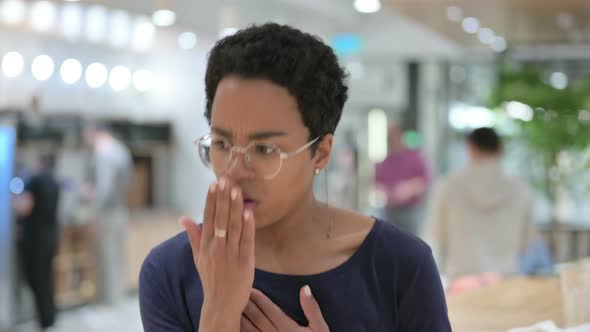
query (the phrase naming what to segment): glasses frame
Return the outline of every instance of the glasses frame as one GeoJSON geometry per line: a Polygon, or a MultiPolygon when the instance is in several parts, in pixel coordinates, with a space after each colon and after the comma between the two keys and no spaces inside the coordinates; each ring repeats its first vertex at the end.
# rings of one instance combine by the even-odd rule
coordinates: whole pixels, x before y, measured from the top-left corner
{"type": "MultiPolygon", "coordinates": [[[[283,161],[292,157],[302,152],[311,146],[321,138],[319,136],[304,145],[295,150],[291,152],[283,152],[276,144],[270,143],[263,143],[274,148],[278,152],[279,158],[279,166],[277,170],[274,174],[266,176],[261,176],[266,180],[270,180],[277,176],[282,168],[283,161]]],[[[248,158],[246,158],[246,153],[250,148],[256,144],[261,142],[257,141],[253,141],[244,147],[232,145],[230,149],[230,155],[228,164],[223,172],[227,171],[232,163],[234,156],[234,152],[243,154],[246,165],[250,166],[249,164],[250,162],[248,158]]],[[[210,169],[214,170],[213,169],[210,162],[206,162],[200,152],[205,140],[212,139],[212,134],[206,134],[192,143],[197,146],[199,151],[199,156],[204,165],[210,169]]]]}

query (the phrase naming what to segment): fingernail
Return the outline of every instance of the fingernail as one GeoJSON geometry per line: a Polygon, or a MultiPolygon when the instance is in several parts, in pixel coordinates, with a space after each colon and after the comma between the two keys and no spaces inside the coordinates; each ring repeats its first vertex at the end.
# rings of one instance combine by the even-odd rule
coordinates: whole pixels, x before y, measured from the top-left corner
{"type": "Polygon", "coordinates": [[[225,188],[226,183],[226,179],[225,178],[221,178],[219,182],[220,191],[221,190],[223,191],[225,188]]]}
{"type": "Polygon", "coordinates": [[[232,188],[231,193],[231,197],[232,201],[235,201],[237,197],[238,193],[238,192],[237,188],[232,188]]]}
{"type": "Polygon", "coordinates": [[[251,215],[251,211],[247,210],[245,211],[244,212],[244,219],[246,220],[250,219],[251,215]]]}
{"type": "Polygon", "coordinates": [[[307,285],[305,285],[303,289],[304,290],[304,294],[309,297],[313,296],[312,295],[310,287],[307,285]]]}
{"type": "Polygon", "coordinates": [[[213,182],[212,184],[211,182],[209,189],[211,193],[215,193],[215,192],[217,188],[217,186],[215,182],[213,182]]]}

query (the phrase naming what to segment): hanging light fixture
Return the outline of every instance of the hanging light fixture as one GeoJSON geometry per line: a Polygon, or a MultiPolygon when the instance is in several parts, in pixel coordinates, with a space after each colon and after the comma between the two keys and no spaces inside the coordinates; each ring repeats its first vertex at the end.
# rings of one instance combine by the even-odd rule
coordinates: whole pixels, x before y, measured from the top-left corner
{"type": "Polygon", "coordinates": [[[226,37],[232,35],[238,31],[239,21],[239,8],[235,5],[226,4],[220,8],[219,17],[219,38],[226,37]]]}
{"type": "Polygon", "coordinates": [[[156,30],[154,24],[150,21],[148,17],[140,16],[136,17],[133,23],[133,28],[131,44],[133,48],[138,51],[145,51],[151,47],[155,34],[156,30]]]}
{"type": "Polygon", "coordinates": [[[56,22],[56,18],[57,12],[56,5],[52,2],[44,0],[32,2],[30,16],[31,21],[31,25],[34,30],[40,32],[46,32],[52,29],[56,22]]]}
{"type": "Polygon", "coordinates": [[[172,26],[176,21],[176,14],[173,10],[170,1],[164,0],[159,0],[155,3],[157,4],[156,11],[152,15],[152,20],[153,24],[159,27],[165,27],[172,26]]]}
{"type": "Polygon", "coordinates": [[[366,14],[379,12],[381,8],[381,4],[380,0],[355,0],[354,3],[354,7],[358,12],[366,14]]]}
{"type": "Polygon", "coordinates": [[[197,42],[197,36],[195,33],[188,31],[190,32],[185,32],[181,33],[178,37],[178,44],[181,49],[185,50],[189,50],[194,48],[197,42]]]}
{"type": "Polygon", "coordinates": [[[0,18],[5,24],[12,25],[19,24],[24,20],[26,13],[27,8],[25,3],[21,0],[6,0],[1,2],[0,3],[0,18]]]}

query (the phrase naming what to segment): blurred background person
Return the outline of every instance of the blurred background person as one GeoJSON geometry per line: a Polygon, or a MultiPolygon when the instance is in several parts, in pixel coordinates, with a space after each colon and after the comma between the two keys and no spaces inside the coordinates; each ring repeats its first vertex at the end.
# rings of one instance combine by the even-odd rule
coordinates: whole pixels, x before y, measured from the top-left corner
{"type": "Polygon", "coordinates": [[[424,159],[418,150],[408,148],[404,142],[403,133],[397,124],[390,124],[388,130],[388,144],[389,152],[385,160],[376,165],[375,184],[377,191],[383,193],[386,198],[386,205],[384,209],[384,219],[395,224],[400,228],[418,236],[421,230],[422,222],[422,202],[429,185],[430,179],[428,168],[424,159]]]}
{"type": "Polygon", "coordinates": [[[533,201],[526,185],[521,181],[506,174],[501,165],[502,145],[500,137],[493,128],[479,128],[468,134],[466,146],[470,163],[464,168],[450,175],[438,183],[431,199],[430,214],[430,228],[433,245],[438,252],[439,267],[444,276],[451,282],[462,276],[482,274],[484,280],[496,279],[492,273],[509,276],[517,273],[519,258],[533,241],[535,235],[533,217],[533,201]]]}
{"type": "Polygon", "coordinates": [[[126,200],[132,176],[132,162],[131,155],[127,147],[115,137],[106,125],[99,123],[94,123],[86,127],[84,135],[87,143],[93,150],[93,155],[91,169],[91,186],[86,194],[93,203],[95,216],[94,225],[96,235],[97,249],[98,298],[100,302],[110,305],[118,305],[125,295],[125,270],[126,232],[128,220],[128,210],[126,206],[126,200]]]}
{"type": "Polygon", "coordinates": [[[60,193],[59,185],[54,176],[54,171],[56,155],[51,152],[41,155],[38,169],[27,182],[23,193],[17,196],[14,202],[15,212],[19,219],[19,231],[18,246],[21,266],[25,281],[32,290],[37,313],[38,323],[42,330],[52,327],[56,320],[56,306],[54,296],[54,280],[52,266],[58,244],[58,205],[60,193]]]}

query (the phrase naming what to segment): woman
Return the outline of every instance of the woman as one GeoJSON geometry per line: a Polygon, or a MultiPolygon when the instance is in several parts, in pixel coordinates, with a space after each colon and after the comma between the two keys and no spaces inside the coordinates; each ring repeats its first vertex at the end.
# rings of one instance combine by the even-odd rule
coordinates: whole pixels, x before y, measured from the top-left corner
{"type": "Polygon", "coordinates": [[[344,73],[331,49],[313,36],[287,26],[267,24],[248,28],[218,42],[210,53],[206,76],[206,116],[212,131],[197,142],[201,160],[214,171],[218,181],[209,186],[202,229],[186,217],[179,221],[187,230],[152,250],[143,265],[140,277],[140,306],[145,331],[198,331],[202,332],[245,331],[450,331],[444,295],[437,270],[428,245],[384,222],[318,202],[313,195],[313,178],[324,170],[330,158],[334,135],[347,95],[344,73]]]}

